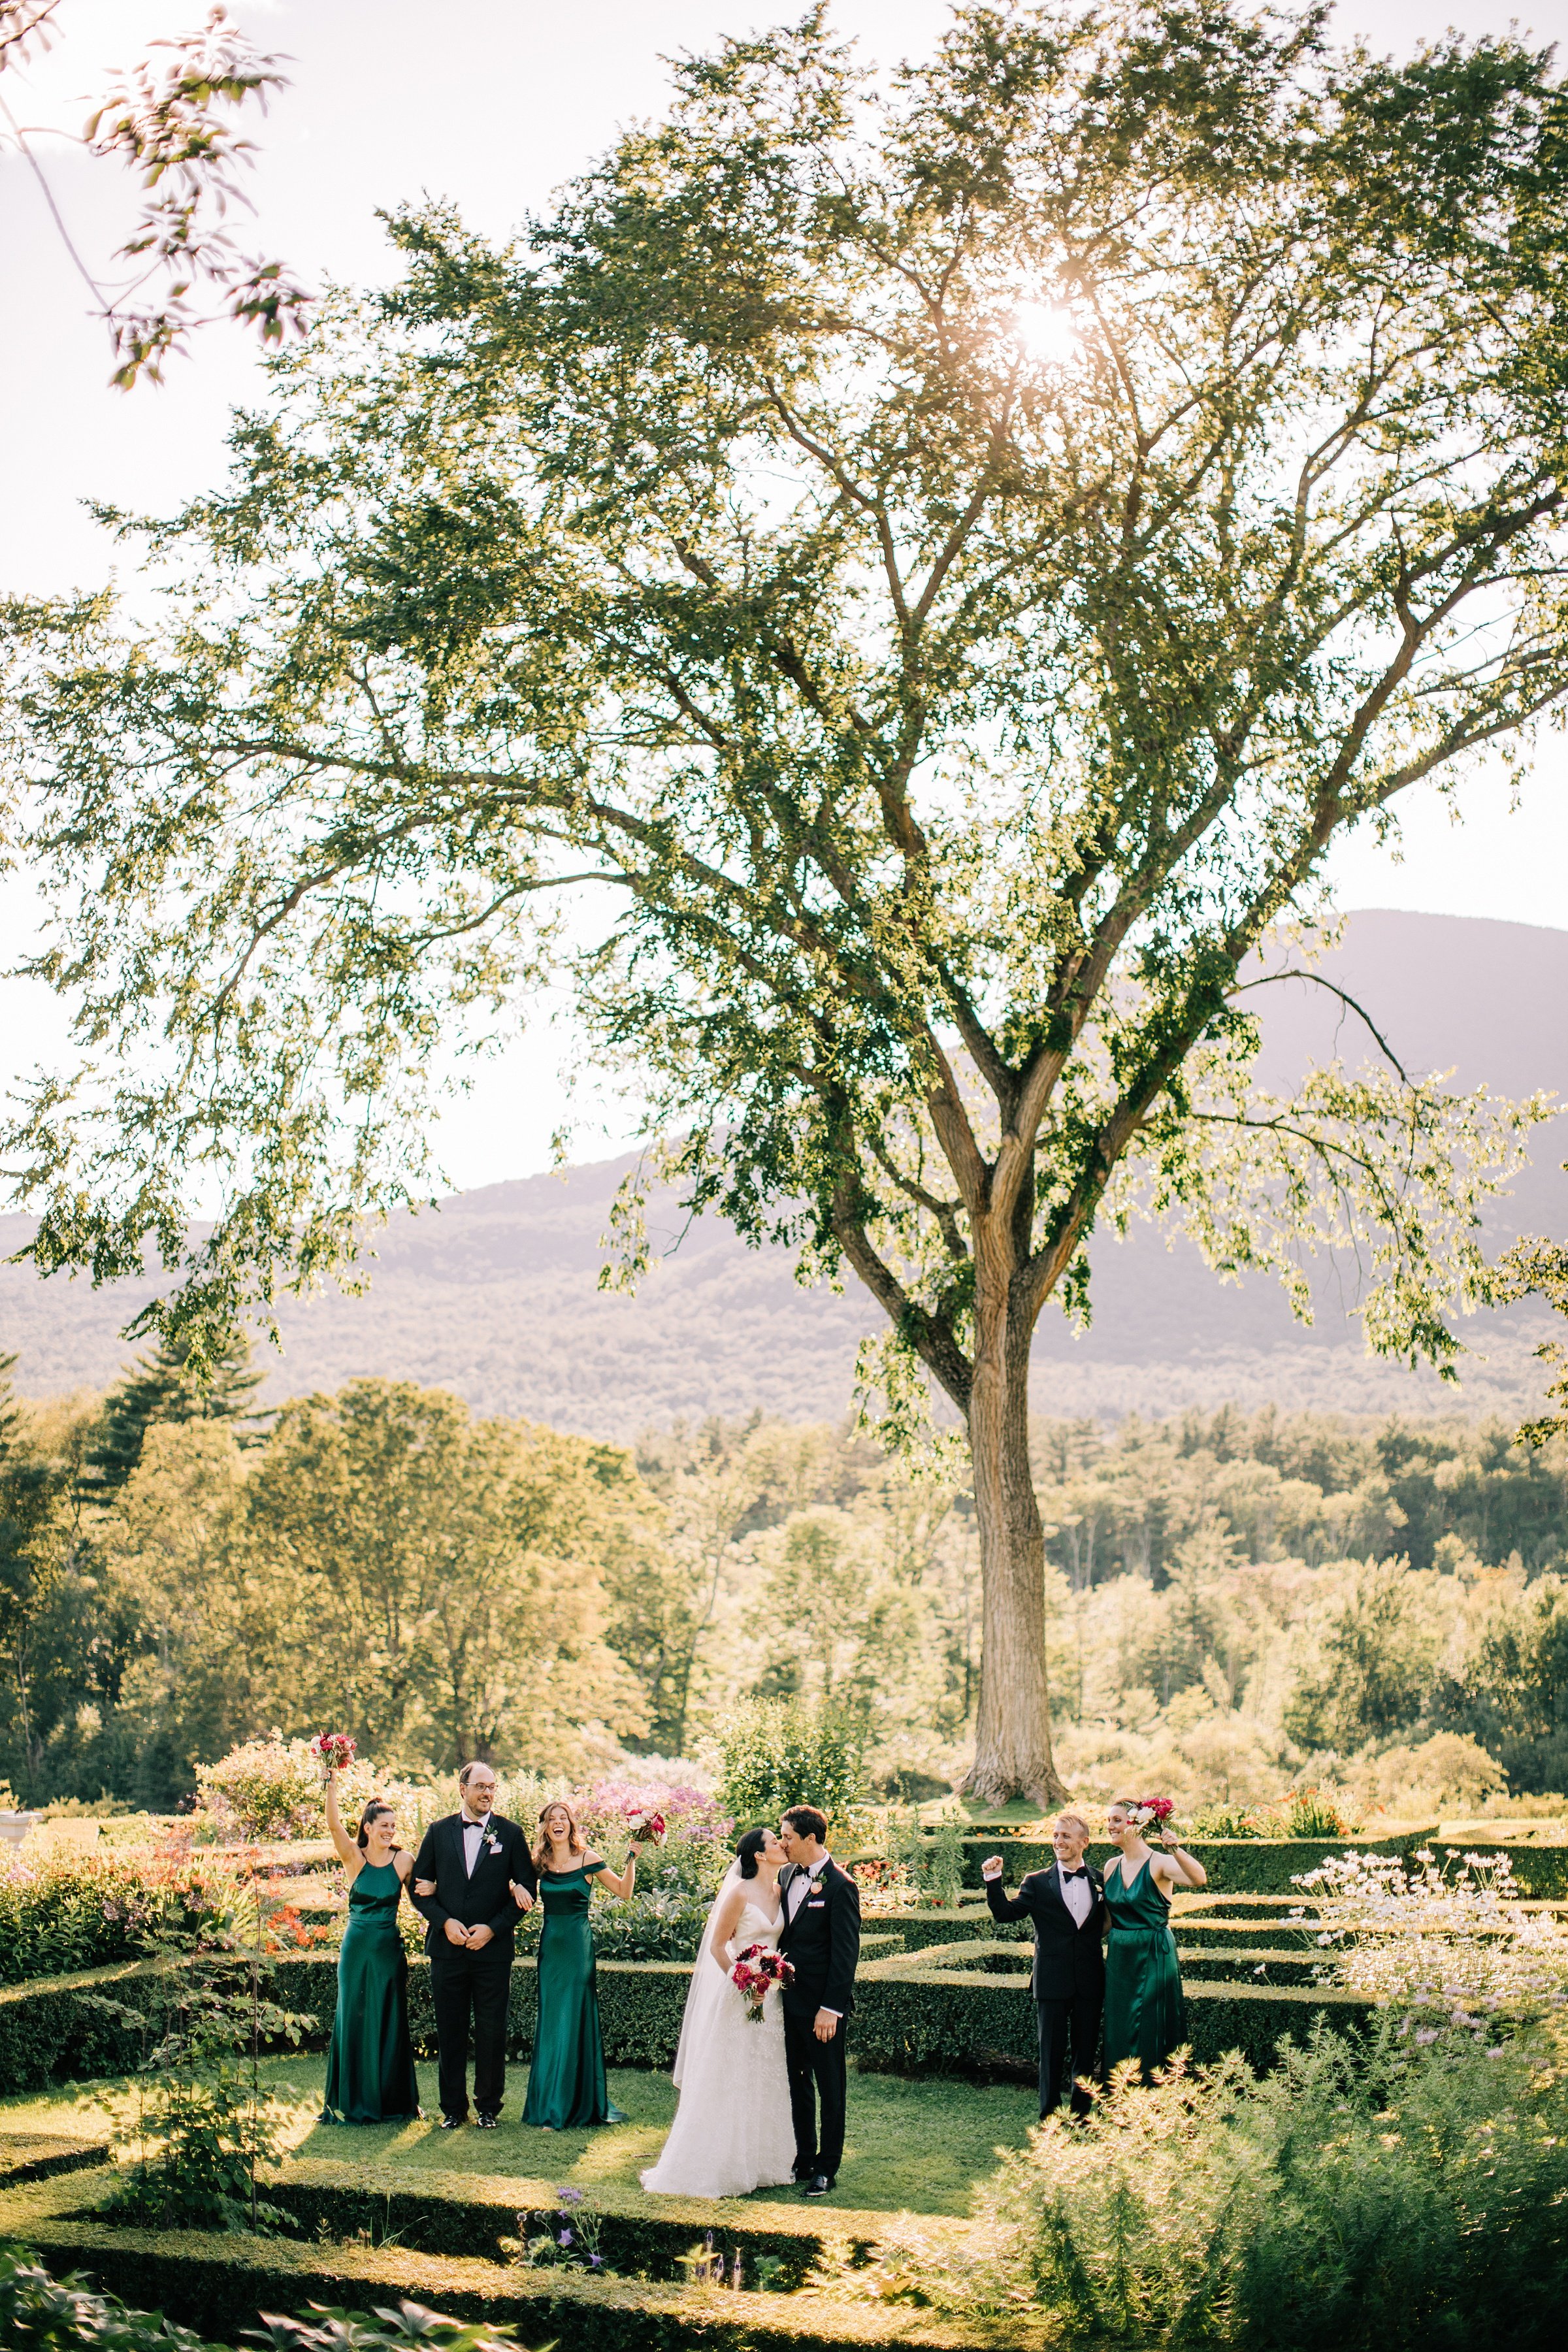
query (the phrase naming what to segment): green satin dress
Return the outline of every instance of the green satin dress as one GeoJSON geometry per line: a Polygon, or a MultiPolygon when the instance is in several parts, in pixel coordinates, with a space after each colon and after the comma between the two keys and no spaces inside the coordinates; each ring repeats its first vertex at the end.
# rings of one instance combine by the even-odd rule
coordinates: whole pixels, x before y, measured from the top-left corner
{"type": "Polygon", "coordinates": [[[404,1887],[394,1864],[374,1865],[364,1863],[350,1889],[347,1924],[339,1955],[337,2003],[331,2036],[322,2121],[374,2124],[416,2117],[419,2112],[418,2091],[407,2020],[407,1963],[396,1919],[404,1887]]]}
{"type": "Polygon", "coordinates": [[[609,2103],[601,2024],[597,2007],[594,1946],[589,1918],[592,1875],[607,1866],[602,1863],[567,1872],[540,1871],[538,1890],[544,1915],[538,1952],[538,2013],[522,2122],[563,2130],[627,2119],[609,2103]]]}
{"type": "Polygon", "coordinates": [[[1170,1926],[1170,1905],[1153,1879],[1148,1857],[1129,1885],[1122,1885],[1123,1863],[1105,1874],[1104,1896],[1110,1923],[1106,1951],[1103,2065],[1106,2078],[1120,2062],[1139,2058],[1145,2083],[1186,2039],[1185,2009],[1175,1943],[1170,1926]]]}

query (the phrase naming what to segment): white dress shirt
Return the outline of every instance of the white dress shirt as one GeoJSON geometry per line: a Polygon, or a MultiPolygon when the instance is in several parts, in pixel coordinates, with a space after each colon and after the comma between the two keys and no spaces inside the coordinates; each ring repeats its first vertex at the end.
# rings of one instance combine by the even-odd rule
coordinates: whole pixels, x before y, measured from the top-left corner
{"type": "Polygon", "coordinates": [[[831,1860],[831,1854],[824,1854],[816,1864],[799,1868],[791,1878],[785,1897],[788,1918],[793,1921],[822,1872],[831,1860]]]}
{"type": "Polygon", "coordinates": [[[479,1855],[482,1841],[489,1827],[489,1816],[472,1818],[466,1811],[461,1815],[466,1874],[471,1878],[479,1855]]]}
{"type": "Polygon", "coordinates": [[[1079,1928],[1087,1923],[1093,1906],[1093,1893],[1086,1871],[1080,1866],[1078,1874],[1069,1877],[1065,1868],[1058,1865],[1058,1886],[1063,1901],[1079,1928]]]}

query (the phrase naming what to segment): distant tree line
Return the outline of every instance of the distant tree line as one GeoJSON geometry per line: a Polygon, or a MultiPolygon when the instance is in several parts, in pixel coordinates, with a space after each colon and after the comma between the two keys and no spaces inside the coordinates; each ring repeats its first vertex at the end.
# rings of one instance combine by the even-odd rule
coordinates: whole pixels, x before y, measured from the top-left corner
{"type": "MultiPolygon", "coordinates": [[[[855,1726],[888,1794],[932,1794],[961,1769],[975,1721],[981,1642],[980,1571],[973,1496],[963,1485],[913,1480],[865,1437],[826,1426],[720,1419],[649,1433],[631,1450],[472,1412],[449,1392],[370,1380],[264,1412],[243,1346],[202,1386],[171,1347],[138,1363],[106,1394],[25,1405],[0,1381],[0,1775],[26,1801],[106,1798],[167,1810],[189,1797],[196,1765],[256,1735],[346,1727],[384,1769],[445,1769],[466,1753],[568,1769],[631,1749],[689,1757],[744,1698],[795,1698],[855,1726]]],[[[1075,1783],[1147,1770],[1194,1799],[1252,1801],[1307,1769],[1369,1790],[1420,1786],[1436,1756],[1457,1790],[1555,1790],[1568,1785],[1568,1439],[1520,1448],[1500,1425],[1226,1412],[1158,1421],[1036,1423],[1031,1445],[1045,1528],[1051,1698],[1075,1783]]]]}

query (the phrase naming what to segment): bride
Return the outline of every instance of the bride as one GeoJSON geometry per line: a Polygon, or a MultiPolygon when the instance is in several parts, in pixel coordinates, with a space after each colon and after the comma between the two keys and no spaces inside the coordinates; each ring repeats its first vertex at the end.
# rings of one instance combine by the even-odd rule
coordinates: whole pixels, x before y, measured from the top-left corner
{"type": "Polygon", "coordinates": [[[785,2065],[783,2016],[778,1990],[768,1991],[761,2021],[751,2021],[744,1998],[730,1980],[730,1967],[748,1945],[774,1944],[783,1916],[777,1882],[785,1851],[771,1830],[749,1830],[738,1842],[737,1855],[708,1918],[689,1994],[673,2074],[680,2095],[675,2121],[657,2165],[641,2174],[643,2189],[658,2193],[711,2198],[744,2195],[760,2187],[784,2185],[795,2178],[795,2143],[785,2065]]]}

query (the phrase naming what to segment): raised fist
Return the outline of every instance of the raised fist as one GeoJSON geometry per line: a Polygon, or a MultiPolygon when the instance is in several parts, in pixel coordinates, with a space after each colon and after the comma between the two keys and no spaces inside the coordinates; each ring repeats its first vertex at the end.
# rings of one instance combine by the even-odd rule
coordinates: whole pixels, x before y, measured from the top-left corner
{"type": "Polygon", "coordinates": [[[981,1866],[983,1880],[989,1883],[1001,1877],[1005,1870],[1005,1864],[1002,1857],[994,1855],[984,1860],[981,1866]]]}

